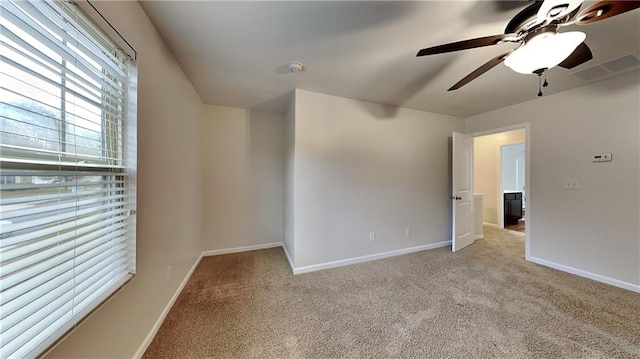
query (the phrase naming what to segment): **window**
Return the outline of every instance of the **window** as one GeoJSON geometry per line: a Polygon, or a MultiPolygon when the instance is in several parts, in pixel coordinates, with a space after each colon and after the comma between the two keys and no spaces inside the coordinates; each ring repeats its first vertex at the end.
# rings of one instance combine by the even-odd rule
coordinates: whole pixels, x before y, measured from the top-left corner
{"type": "Polygon", "coordinates": [[[123,51],[88,20],[77,6],[65,1],[2,0],[0,20],[0,279],[0,358],[35,357],[56,341],[132,277],[135,272],[135,194],[136,141],[135,94],[136,70],[134,64],[123,51]]]}

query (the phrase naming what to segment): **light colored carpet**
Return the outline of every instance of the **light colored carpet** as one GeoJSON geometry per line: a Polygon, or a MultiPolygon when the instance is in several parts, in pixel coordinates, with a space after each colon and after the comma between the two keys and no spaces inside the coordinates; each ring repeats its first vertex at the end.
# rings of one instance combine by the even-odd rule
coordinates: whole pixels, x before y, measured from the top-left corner
{"type": "Polygon", "coordinates": [[[533,264],[524,260],[524,240],[522,234],[485,227],[486,238],[455,254],[444,248],[297,276],[292,276],[281,248],[203,258],[145,354],[144,358],[640,358],[640,295],[635,293],[533,264]]]}

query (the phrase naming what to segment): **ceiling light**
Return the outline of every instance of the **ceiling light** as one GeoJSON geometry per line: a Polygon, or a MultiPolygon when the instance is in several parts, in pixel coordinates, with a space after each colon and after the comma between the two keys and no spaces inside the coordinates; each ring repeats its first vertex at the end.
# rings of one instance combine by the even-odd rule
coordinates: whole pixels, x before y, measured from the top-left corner
{"type": "Polygon", "coordinates": [[[584,40],[587,36],[582,32],[575,31],[563,33],[544,32],[532,38],[509,55],[505,60],[505,65],[517,72],[525,74],[530,74],[540,72],[540,70],[546,70],[558,65],[570,55],[584,40]]]}

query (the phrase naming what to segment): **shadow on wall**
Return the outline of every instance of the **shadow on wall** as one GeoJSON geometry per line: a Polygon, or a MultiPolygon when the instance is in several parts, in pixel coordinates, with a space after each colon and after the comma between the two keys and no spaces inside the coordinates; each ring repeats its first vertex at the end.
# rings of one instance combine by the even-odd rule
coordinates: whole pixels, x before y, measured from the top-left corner
{"type": "MultiPolygon", "coordinates": [[[[464,13],[464,18],[469,25],[473,25],[485,23],[492,23],[498,21],[505,21],[504,24],[505,28],[510,19],[525,8],[533,3],[528,1],[514,1],[493,0],[489,1],[484,1],[474,2],[464,13]]],[[[495,35],[487,33],[479,36],[490,35],[495,35]]]]}
{"type": "Polygon", "coordinates": [[[286,109],[295,91],[296,90],[292,90],[284,93],[273,98],[260,103],[254,107],[249,110],[253,111],[274,113],[280,113],[284,110],[281,109],[286,109]]]}
{"type": "Polygon", "coordinates": [[[386,99],[383,102],[390,105],[378,106],[364,106],[364,109],[368,111],[372,116],[380,120],[386,120],[393,119],[396,115],[399,108],[428,85],[432,81],[448,67],[451,63],[450,59],[445,57],[431,57],[427,59],[419,59],[424,61],[417,62],[414,53],[410,53],[396,59],[385,66],[383,71],[380,72],[380,76],[372,80],[365,88],[379,89],[378,96],[386,99]],[[391,82],[396,82],[397,68],[407,67],[408,66],[419,66],[423,68],[405,82],[405,85],[398,88],[391,88],[387,85],[381,85],[391,82]]]}
{"type": "Polygon", "coordinates": [[[284,119],[283,114],[277,113],[250,111],[247,131],[249,176],[248,193],[250,199],[249,214],[251,221],[250,235],[252,239],[262,243],[256,244],[281,242],[284,237],[282,225],[284,218],[284,119]]]}

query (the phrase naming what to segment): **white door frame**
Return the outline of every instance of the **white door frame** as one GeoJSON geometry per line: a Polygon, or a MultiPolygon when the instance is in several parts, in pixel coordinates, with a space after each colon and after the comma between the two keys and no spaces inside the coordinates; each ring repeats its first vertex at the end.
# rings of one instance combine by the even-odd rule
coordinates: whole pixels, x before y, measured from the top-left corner
{"type": "MultiPolygon", "coordinates": [[[[502,148],[504,145],[498,147],[497,162],[497,190],[496,196],[497,204],[497,222],[499,228],[504,229],[504,191],[502,178],[503,174],[502,167],[503,167],[502,148]]],[[[526,225],[525,228],[526,231],[526,225]]]]}
{"type": "MultiPolygon", "coordinates": [[[[475,138],[476,137],[506,132],[514,130],[523,129],[525,130],[525,186],[527,193],[527,201],[525,235],[525,259],[529,260],[531,255],[531,239],[530,237],[531,221],[535,208],[535,201],[532,201],[530,178],[530,151],[530,122],[523,123],[482,131],[469,134],[471,136],[475,138]]],[[[504,228],[504,220],[503,216],[504,210],[503,206],[504,206],[503,200],[498,200],[498,224],[500,228],[504,228]]],[[[501,166],[502,158],[501,148],[499,156],[500,161],[498,182],[501,190],[502,188],[502,178],[501,174],[502,170],[501,166]]]]}

